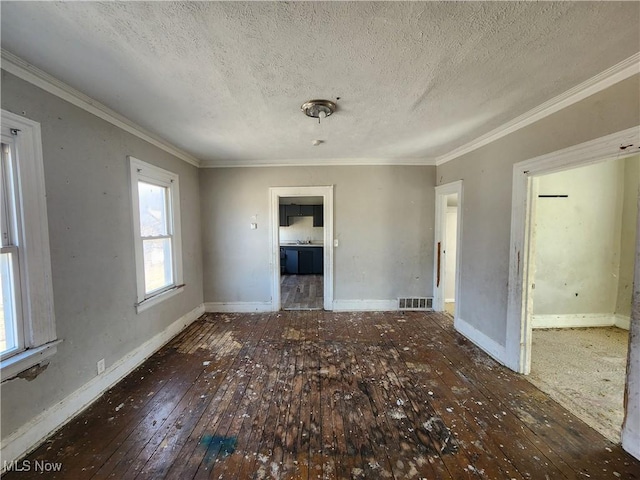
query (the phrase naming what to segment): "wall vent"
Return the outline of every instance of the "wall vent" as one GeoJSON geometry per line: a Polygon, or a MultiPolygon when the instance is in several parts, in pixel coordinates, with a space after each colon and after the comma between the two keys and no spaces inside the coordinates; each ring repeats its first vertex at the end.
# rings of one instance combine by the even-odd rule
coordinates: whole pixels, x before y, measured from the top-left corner
{"type": "Polygon", "coordinates": [[[434,298],[430,297],[399,297],[398,300],[398,310],[403,310],[431,311],[433,308],[432,303],[434,298]]]}

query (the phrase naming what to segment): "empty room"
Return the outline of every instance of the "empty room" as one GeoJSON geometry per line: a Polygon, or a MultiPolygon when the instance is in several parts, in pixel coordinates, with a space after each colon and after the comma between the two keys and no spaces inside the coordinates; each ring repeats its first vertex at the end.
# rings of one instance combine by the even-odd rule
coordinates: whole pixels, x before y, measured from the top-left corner
{"type": "Polygon", "coordinates": [[[518,479],[640,479],[640,260],[638,155],[640,151],[640,3],[624,2],[25,2],[1,0],[0,327],[0,471],[3,479],[518,479]],[[592,420],[610,409],[615,411],[605,427],[592,420]],[[598,385],[591,391],[578,382],[582,377],[598,385]]]}

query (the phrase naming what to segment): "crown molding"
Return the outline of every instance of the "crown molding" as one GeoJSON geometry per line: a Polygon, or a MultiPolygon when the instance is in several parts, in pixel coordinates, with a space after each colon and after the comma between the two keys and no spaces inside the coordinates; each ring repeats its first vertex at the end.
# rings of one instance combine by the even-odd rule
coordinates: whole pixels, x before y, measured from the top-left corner
{"type": "MultiPolygon", "coordinates": [[[[253,163],[249,160],[244,160],[221,162],[211,162],[201,161],[200,168],[243,168],[266,167],[314,167],[337,166],[436,166],[435,159],[431,158],[400,158],[396,159],[382,158],[329,158],[327,159],[311,159],[307,161],[299,159],[281,160],[274,162],[265,161],[261,163],[253,163]]],[[[259,160],[253,162],[260,162],[259,160]]]]}
{"type": "Polygon", "coordinates": [[[436,165],[441,165],[495,141],[582,100],[640,72],[640,51],[632,56],[576,86],[555,97],[478,138],[441,156],[436,159],[436,165]]]}
{"type": "Polygon", "coordinates": [[[40,88],[86,111],[159,148],[196,167],[200,167],[201,162],[193,156],[153,134],[99,102],[57,79],[6,50],[1,49],[1,68],[15,76],[40,88]]]}

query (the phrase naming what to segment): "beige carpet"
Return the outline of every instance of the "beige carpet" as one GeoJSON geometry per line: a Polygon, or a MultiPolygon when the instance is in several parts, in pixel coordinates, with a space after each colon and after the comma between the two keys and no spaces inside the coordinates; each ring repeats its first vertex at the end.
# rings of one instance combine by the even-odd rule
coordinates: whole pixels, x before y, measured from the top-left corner
{"type": "Polygon", "coordinates": [[[532,354],[531,373],[528,377],[531,382],[610,440],[619,443],[621,427],[623,419],[623,402],[628,344],[628,331],[612,327],[600,328],[549,330],[534,330],[532,354]]]}

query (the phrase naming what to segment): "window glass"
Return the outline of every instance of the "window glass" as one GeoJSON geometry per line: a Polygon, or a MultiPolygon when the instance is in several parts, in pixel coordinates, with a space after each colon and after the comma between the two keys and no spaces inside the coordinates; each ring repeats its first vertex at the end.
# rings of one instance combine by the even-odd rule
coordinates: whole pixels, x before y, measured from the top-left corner
{"type": "Polygon", "coordinates": [[[143,239],[144,270],[145,282],[145,293],[148,294],[174,284],[173,277],[171,238],[163,238],[161,239],[143,239]]]}
{"type": "Polygon", "coordinates": [[[13,253],[2,253],[0,256],[0,289],[1,293],[0,304],[0,354],[7,353],[19,347],[17,331],[18,325],[18,321],[16,313],[16,294],[14,286],[13,257],[13,253]]]}
{"type": "Polygon", "coordinates": [[[167,208],[167,188],[140,181],[138,182],[139,198],[140,220],[141,237],[154,237],[168,235],[167,208]]]}

